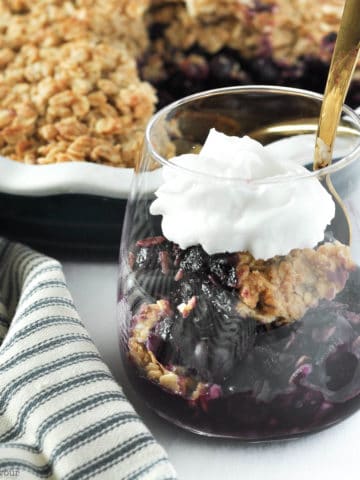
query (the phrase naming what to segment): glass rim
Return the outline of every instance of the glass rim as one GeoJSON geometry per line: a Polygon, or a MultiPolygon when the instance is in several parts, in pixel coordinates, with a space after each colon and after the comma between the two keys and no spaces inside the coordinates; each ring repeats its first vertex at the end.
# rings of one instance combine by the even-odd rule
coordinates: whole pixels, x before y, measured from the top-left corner
{"type": "MultiPolygon", "coordinates": [[[[165,158],[157,152],[151,140],[151,132],[156,123],[163,117],[177,108],[199,99],[223,95],[230,93],[268,93],[287,94],[322,101],[323,95],[309,90],[290,87],[266,85],[246,85],[244,86],[233,86],[207,90],[184,97],[164,107],[155,114],[150,120],[145,131],[145,146],[152,157],[162,165],[190,175],[207,179],[230,182],[236,182],[245,184],[262,185],[308,179],[329,175],[342,169],[355,161],[360,154],[360,143],[349,153],[336,162],[324,168],[317,170],[309,170],[301,174],[283,175],[252,180],[247,180],[241,177],[225,177],[197,171],[176,164],[165,158]]],[[[359,128],[360,135],[360,117],[352,108],[344,104],[342,110],[359,128]]]]}

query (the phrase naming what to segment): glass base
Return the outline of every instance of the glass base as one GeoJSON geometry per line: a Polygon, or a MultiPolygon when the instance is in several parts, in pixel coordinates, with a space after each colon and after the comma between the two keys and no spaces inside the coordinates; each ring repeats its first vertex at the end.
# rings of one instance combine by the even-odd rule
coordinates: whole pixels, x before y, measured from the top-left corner
{"type": "Polygon", "coordinates": [[[308,432],[304,432],[296,434],[260,439],[243,438],[235,435],[229,435],[206,432],[197,429],[187,425],[182,424],[182,423],[158,410],[148,402],[145,402],[148,408],[161,418],[177,427],[201,437],[220,439],[227,440],[232,440],[248,444],[263,444],[277,442],[275,443],[280,443],[292,441],[295,441],[303,437],[317,434],[341,423],[349,417],[346,417],[333,422],[318,429],[308,432]]]}
{"type": "Polygon", "coordinates": [[[132,387],[152,411],[167,421],[185,430],[201,436],[237,440],[248,443],[253,443],[294,440],[307,435],[317,433],[345,420],[357,411],[360,405],[360,396],[339,404],[333,404],[327,403],[325,409],[318,403],[310,402],[301,406],[297,403],[284,407],[284,395],[280,395],[271,402],[267,404],[256,401],[246,394],[235,394],[226,398],[211,400],[203,404],[196,404],[166,391],[146,379],[140,377],[136,368],[124,355],[123,360],[127,376],[132,387]],[[278,405],[278,417],[274,417],[274,405],[278,405]],[[283,418],[278,418],[281,413],[283,418]]]}

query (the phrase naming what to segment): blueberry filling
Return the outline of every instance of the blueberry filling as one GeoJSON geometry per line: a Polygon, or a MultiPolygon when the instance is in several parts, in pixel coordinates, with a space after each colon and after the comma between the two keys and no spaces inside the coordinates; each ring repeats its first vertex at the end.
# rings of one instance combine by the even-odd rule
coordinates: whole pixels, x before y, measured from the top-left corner
{"type": "MultiPolygon", "coordinates": [[[[140,65],[140,73],[145,80],[149,80],[157,88],[159,99],[159,108],[173,101],[188,95],[209,89],[230,86],[252,84],[272,84],[307,89],[323,93],[325,86],[329,65],[319,59],[309,56],[304,56],[298,59],[295,65],[280,64],[274,61],[271,56],[271,52],[260,57],[248,59],[241,57],[237,51],[229,48],[225,48],[214,54],[210,54],[197,45],[187,51],[173,50],[163,53],[162,63],[163,67],[155,76],[148,77],[149,63],[153,57],[150,53],[145,56],[140,65]]],[[[349,91],[347,103],[354,108],[358,106],[360,102],[358,81],[354,81],[349,91]]],[[[323,49],[332,51],[336,38],[336,34],[330,33],[323,41],[323,49]]],[[[156,24],[151,32],[153,36],[161,36],[164,26],[156,24]]]]}
{"type": "MultiPolygon", "coordinates": [[[[277,438],[320,429],[357,410],[360,384],[360,303],[357,296],[360,280],[360,271],[357,267],[350,273],[344,289],[332,300],[323,297],[298,320],[290,323],[279,321],[262,323],[239,309],[239,266],[236,254],[207,255],[199,245],[183,250],[161,236],[152,241],[138,242],[130,252],[131,264],[135,277],[146,292],[147,303],[155,308],[148,316],[134,315],[133,328],[142,328],[140,319],[153,318],[147,327],[146,348],[162,377],[150,378],[139,366],[133,359],[127,364],[133,380],[162,414],[179,422],[191,429],[214,434],[252,439],[259,438],[277,438]],[[164,301],[163,310],[154,307],[164,301]]],[[[139,303],[130,305],[132,312],[139,311],[139,303]]]]}

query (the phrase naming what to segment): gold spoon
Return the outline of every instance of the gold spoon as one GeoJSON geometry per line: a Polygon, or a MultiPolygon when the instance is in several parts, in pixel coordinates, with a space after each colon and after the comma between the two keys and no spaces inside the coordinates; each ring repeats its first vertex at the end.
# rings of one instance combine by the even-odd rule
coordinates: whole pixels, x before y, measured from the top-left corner
{"type": "MultiPolygon", "coordinates": [[[[343,105],[356,65],[359,53],[360,41],[360,0],[346,0],[329,72],[319,119],[319,123],[316,138],[314,160],[314,171],[323,168],[331,164],[335,139],[343,105]]],[[[351,223],[345,205],[333,186],[330,175],[326,175],[327,188],[336,200],[337,238],[345,244],[350,244],[352,235],[351,223]]]]}
{"type": "Polygon", "coordinates": [[[340,26],[329,71],[325,92],[320,115],[315,147],[314,170],[326,167],[331,164],[334,143],[342,109],[358,58],[360,43],[360,0],[346,0],[340,26]]]}
{"type": "MultiPolygon", "coordinates": [[[[358,58],[360,43],[360,0],[346,0],[328,76],[323,102],[318,122],[312,118],[292,121],[264,127],[250,133],[250,135],[260,141],[268,141],[269,137],[290,136],[302,133],[312,133],[317,131],[314,158],[314,170],[323,168],[331,164],[336,133],[359,135],[359,131],[340,124],[340,118],[342,109],[358,58]]],[[[334,187],[328,174],[326,180],[327,187],[336,201],[336,216],[335,235],[342,243],[351,244],[351,225],[346,208],[334,187]]]]}

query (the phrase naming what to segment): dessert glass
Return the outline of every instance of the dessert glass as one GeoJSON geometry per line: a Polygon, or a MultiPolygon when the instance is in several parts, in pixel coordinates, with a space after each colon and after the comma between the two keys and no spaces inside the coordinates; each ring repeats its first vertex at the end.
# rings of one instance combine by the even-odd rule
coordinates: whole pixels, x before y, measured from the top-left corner
{"type": "MultiPolygon", "coordinates": [[[[256,441],[294,437],[324,429],[353,414],[360,405],[360,298],[358,294],[360,283],[360,184],[360,120],[351,109],[344,107],[332,165],[320,171],[279,179],[306,190],[315,177],[332,195],[336,206],[335,217],[324,233],[324,239],[313,248],[296,248],[285,254],[266,259],[255,258],[247,251],[208,255],[199,244],[184,249],[164,236],[160,216],[152,215],[149,209],[163,180],[163,168],[167,166],[167,176],[184,169],[168,160],[178,154],[199,152],[211,127],[231,136],[249,135],[272,147],[283,149],[311,170],[316,126],[322,97],[312,92],[280,87],[256,86],[226,88],[193,95],[164,108],[152,120],[147,128],[142,155],[136,168],[124,223],[120,255],[119,296],[119,338],[121,354],[130,383],[147,404],[161,416],[184,428],[200,434],[256,441]]],[[[192,171],[181,171],[195,182],[206,182],[209,188],[222,182],[226,191],[239,196],[242,179],[217,177],[192,171]]],[[[286,227],[268,242],[281,242],[296,234],[286,227]]],[[[261,188],[274,180],[266,177],[252,188],[261,188]]],[[[264,216],[264,233],[272,218],[264,216]]],[[[221,235],[221,226],[217,225],[213,233],[221,235]]],[[[210,207],[205,214],[211,217],[214,212],[210,207]]],[[[181,229],[190,228],[182,219],[181,229]]]]}

